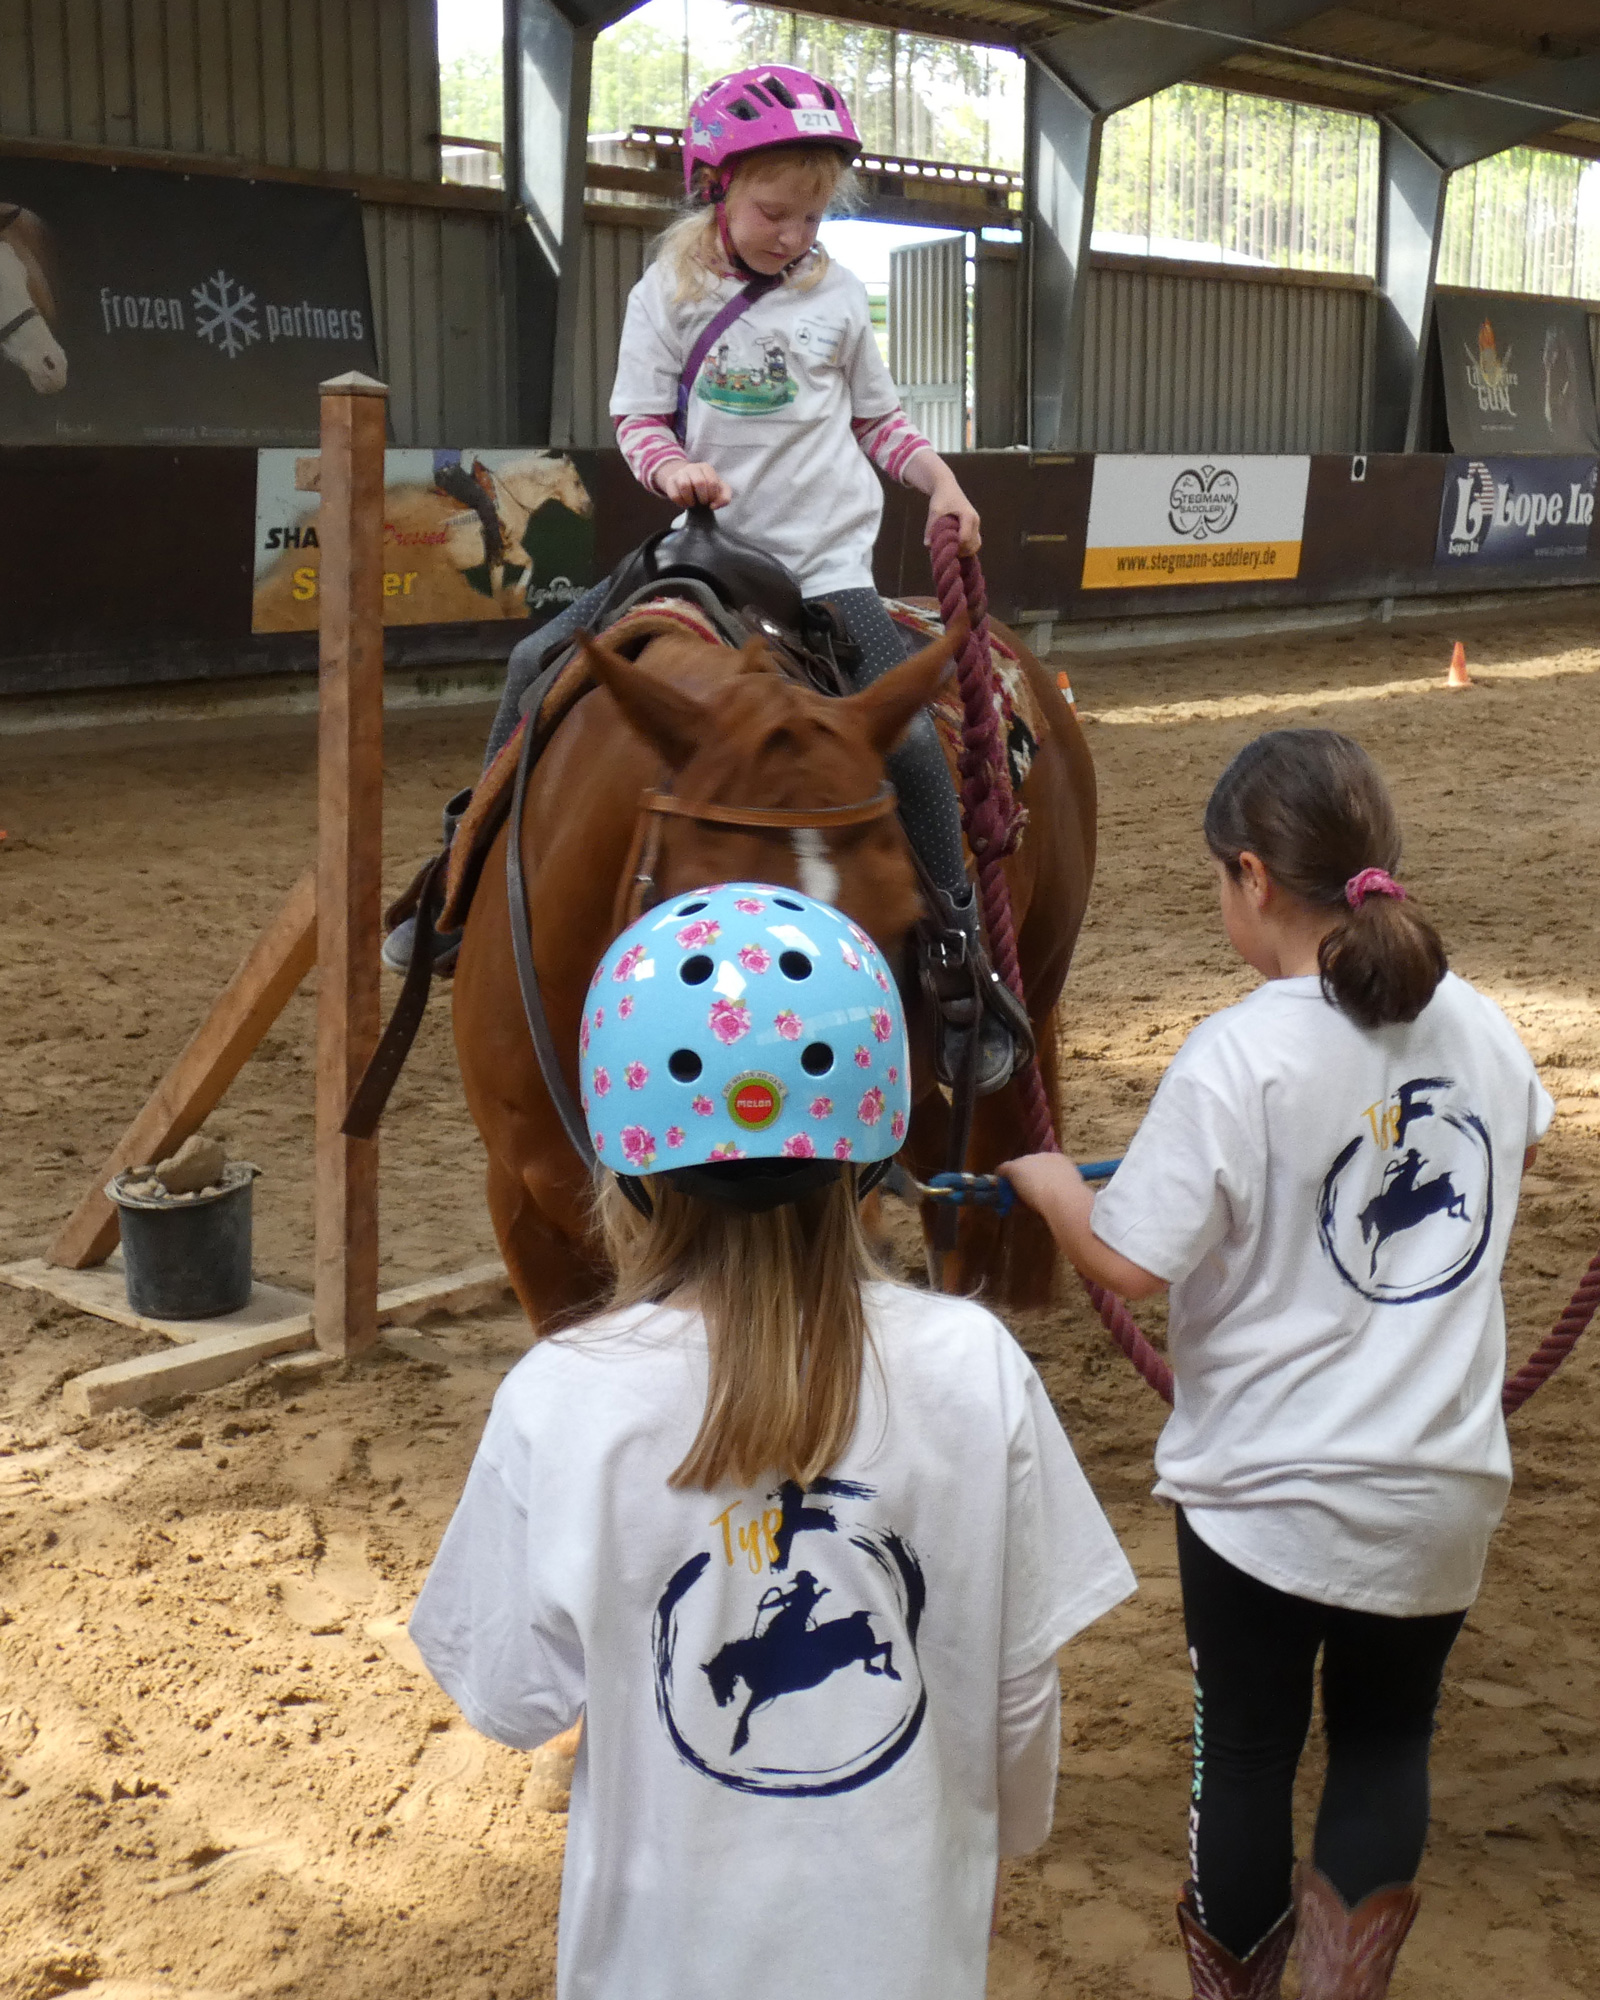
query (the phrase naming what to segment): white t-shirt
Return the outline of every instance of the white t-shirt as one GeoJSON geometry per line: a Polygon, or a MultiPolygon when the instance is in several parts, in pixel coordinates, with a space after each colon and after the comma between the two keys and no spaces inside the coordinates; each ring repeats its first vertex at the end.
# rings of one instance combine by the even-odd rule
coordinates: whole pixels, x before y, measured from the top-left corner
{"type": "Polygon", "coordinates": [[[536,1346],[501,1386],[465,1490],[409,1625],[430,1669],[477,1729],[509,1745],[531,1748],[586,1714],[572,1794],[560,1915],[559,2000],[807,2000],[853,1993],[879,2000],[982,2000],[996,1857],[998,1691],[1128,1594],[1135,1582],[1029,1363],[1007,1331],[974,1303],[874,1284],[867,1307],[883,1375],[869,1365],[855,1442],[823,1482],[709,1494],[666,1486],[700,1423],[707,1371],[703,1323],[678,1311],[638,1308],[536,1346]]]}
{"type": "MultiPolygon", "coordinates": [[[[882,417],[896,408],[900,398],[874,341],[866,290],[855,276],[832,260],[821,279],[808,290],[781,284],[755,301],[720,337],[705,359],[690,395],[685,448],[691,460],[713,464],[732,489],[733,499],[717,518],[785,563],[809,597],[844,588],[873,588],[872,555],[882,512],[882,491],[875,471],[853,438],[851,419],[882,417]]],[[[673,304],[673,283],[660,262],[651,265],[629,296],[610,410],[613,417],[676,414],[678,379],[700,333],[746,281],[729,277],[692,303],[673,304]]]]}
{"type": "Polygon", "coordinates": [[[1201,1539],[1237,1567],[1270,1586],[1319,1602],[1406,1617],[1458,1610],[1473,1602],[1510,1483],[1510,1455],[1499,1403],[1506,1358],[1500,1272],[1517,1206],[1523,1154],[1545,1131],[1554,1108],[1512,1026],[1492,1001],[1449,974],[1415,1023],[1364,1031],[1323,998],[1315,975],[1272,981],[1197,1027],[1166,1073],[1118,1174],[1094,1204],[1094,1234],[1171,1285],[1170,1340],[1176,1380],[1175,1407],[1156,1448],[1157,1493],[1182,1505],[1201,1539]]]}

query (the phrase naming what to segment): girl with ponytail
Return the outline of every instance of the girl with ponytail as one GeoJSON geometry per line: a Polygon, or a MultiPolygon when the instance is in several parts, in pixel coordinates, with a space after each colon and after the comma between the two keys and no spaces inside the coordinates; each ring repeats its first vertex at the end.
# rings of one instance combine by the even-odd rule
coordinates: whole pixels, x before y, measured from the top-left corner
{"type": "Polygon", "coordinates": [[[1242,749],[1219,779],[1204,816],[1228,939],[1265,984],[1196,1028],[1168,1070],[1113,1182],[1096,1198],[1061,1156],[1029,1156],[1002,1169],[1086,1276],[1135,1298],[1168,1286],[1175,1407],[1156,1449],[1157,1495],[1173,1503],[1195,1705],[1187,1881],[1178,1913],[1195,1995],[1210,2000],[1276,2000],[1295,1935],[1303,2000],[1380,2000],[1419,1903],[1414,1883],[1428,1827],[1431,1726],[1446,1658],[1476,1593],[1512,1470],[1499,1400],[1506,1359],[1500,1277],[1523,1173],[1554,1109],[1513,1029],[1493,1002],[1448,970],[1441,938],[1399,882],[1400,836],[1392,801],[1371,759],[1347,736],[1311,729],[1267,733],[1242,749]],[[1311,1715],[1318,1652],[1329,1762],[1310,1857],[1294,1865],[1291,1794],[1311,1715]]]}

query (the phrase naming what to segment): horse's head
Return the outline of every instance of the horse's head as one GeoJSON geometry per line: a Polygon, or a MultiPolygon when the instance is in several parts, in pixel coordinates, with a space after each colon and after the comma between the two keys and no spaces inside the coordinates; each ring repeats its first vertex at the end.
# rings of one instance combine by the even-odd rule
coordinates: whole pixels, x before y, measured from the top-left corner
{"type": "Polygon", "coordinates": [[[43,223],[27,209],[0,207],[0,356],[22,368],[36,394],[55,394],[66,387],[68,361],[51,328],[56,306],[46,274],[46,235],[43,223]]]}
{"type": "Polygon", "coordinates": [[[519,537],[528,516],[553,499],[572,512],[586,517],[592,513],[592,501],[571,458],[557,454],[536,453],[521,457],[497,469],[496,481],[506,518],[519,537]]]}
{"type": "Polygon", "coordinates": [[[894,815],[887,811],[830,829],[826,812],[870,803],[885,785],[885,758],[944,677],[959,637],[948,636],[928,646],[852,697],[828,698],[785,677],[756,642],[739,654],[671,640],[655,642],[635,664],[603,645],[585,640],[585,664],[671,771],[671,792],[685,804],[793,812],[795,824],[779,828],[664,816],[653,871],[657,896],[666,897],[711,882],[743,879],[788,884],[842,909],[870,932],[893,959],[921,907],[907,843],[894,815]]]}

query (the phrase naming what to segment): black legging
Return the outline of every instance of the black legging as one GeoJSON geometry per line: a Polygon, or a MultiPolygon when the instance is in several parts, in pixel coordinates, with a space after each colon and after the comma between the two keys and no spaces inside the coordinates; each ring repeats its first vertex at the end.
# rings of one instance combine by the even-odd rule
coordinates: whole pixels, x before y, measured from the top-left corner
{"type": "MultiPolygon", "coordinates": [[[[887,762],[898,795],[900,815],[910,840],[936,882],[954,899],[964,899],[967,887],[959,812],[949,770],[934,726],[926,711],[918,716],[887,762]]],[[[534,677],[538,661],[554,643],[569,641],[599,608],[609,584],[608,579],[576,599],[566,610],[517,645],[510,656],[506,684],[490,735],[484,768],[511,737],[519,721],[521,697],[534,677]]],[[[875,591],[863,588],[832,592],[830,597],[862,655],[858,686],[867,685],[907,656],[908,645],[875,591]]]]}
{"type": "Polygon", "coordinates": [[[1195,1682],[1194,1757],[1190,1818],[1190,1864],[1197,1914],[1206,1930],[1236,1956],[1245,1957],[1280,1918],[1289,1904],[1293,1859],[1292,1799],[1296,1768],[1309,1729],[1317,1654],[1321,1648],[1327,1771],[1314,1834],[1313,1861],[1350,1905],[1385,1885],[1412,1881],[1420,1863],[1429,1821],[1429,1748],[1442,1671],[1466,1612],[1403,1618],[1325,1606],[1283,1592],[1247,1576],[1207,1546],[1179,1509],[1176,1530],[1186,1627],[1195,1682]]]}

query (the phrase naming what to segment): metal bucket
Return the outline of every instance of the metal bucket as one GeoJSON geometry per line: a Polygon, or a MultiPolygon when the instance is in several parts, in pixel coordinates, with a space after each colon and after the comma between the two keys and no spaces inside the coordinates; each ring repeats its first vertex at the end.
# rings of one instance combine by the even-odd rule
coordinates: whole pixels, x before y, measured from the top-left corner
{"type": "Polygon", "coordinates": [[[104,1192],[119,1211],[128,1303],[135,1311],[155,1319],[186,1320],[210,1318],[240,1310],[249,1303],[252,1287],[252,1188],[258,1169],[245,1161],[227,1165],[222,1184],[215,1193],[148,1196],[128,1194],[127,1184],[143,1178],[136,1170],[117,1175],[104,1192]]]}

